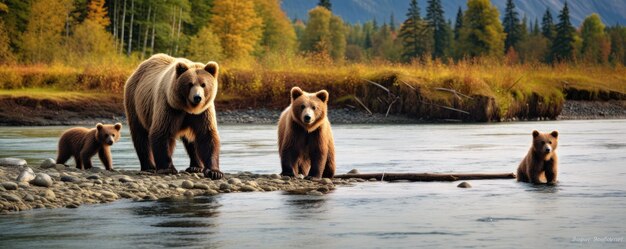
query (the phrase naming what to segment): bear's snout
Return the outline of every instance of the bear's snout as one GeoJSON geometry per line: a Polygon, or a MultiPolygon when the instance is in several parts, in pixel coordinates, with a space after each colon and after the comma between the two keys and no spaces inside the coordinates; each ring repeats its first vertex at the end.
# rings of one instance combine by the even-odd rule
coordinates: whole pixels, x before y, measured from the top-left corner
{"type": "Polygon", "coordinates": [[[196,94],[193,98],[193,103],[195,104],[199,104],[202,100],[202,96],[201,96],[198,94],[196,94]]]}
{"type": "Polygon", "coordinates": [[[114,143],[114,139],[110,136],[108,136],[105,142],[105,143],[109,145],[113,145],[114,143]]]}
{"type": "Polygon", "coordinates": [[[304,118],[305,123],[310,123],[311,121],[311,116],[309,115],[305,115],[304,118]]]}
{"type": "Polygon", "coordinates": [[[544,152],[546,153],[550,153],[552,150],[551,146],[547,145],[545,145],[544,148],[544,152]]]}

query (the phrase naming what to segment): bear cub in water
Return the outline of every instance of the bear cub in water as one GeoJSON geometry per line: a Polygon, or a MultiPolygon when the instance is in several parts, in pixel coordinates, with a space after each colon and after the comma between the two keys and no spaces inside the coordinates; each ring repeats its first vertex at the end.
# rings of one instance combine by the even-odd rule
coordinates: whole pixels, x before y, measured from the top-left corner
{"type": "Polygon", "coordinates": [[[88,169],[92,168],[91,158],[97,153],[102,163],[107,170],[112,170],[112,159],[110,149],[111,146],[120,139],[120,131],[123,126],[119,123],[112,125],[105,125],[98,123],[95,128],[88,129],[81,127],[72,128],[66,131],[62,134],[58,144],[58,155],[56,161],[57,164],[64,164],[73,156],[76,163],[76,168],[83,169],[88,169]]]}
{"type": "Polygon", "coordinates": [[[278,137],[279,153],[281,160],[282,176],[296,176],[301,173],[309,178],[331,178],[335,175],[334,141],[330,123],[327,117],[327,107],[329,94],[325,89],[314,93],[309,93],[304,91],[298,87],[291,88],[291,103],[281,114],[278,125],[278,137]]]}
{"type": "Polygon", "coordinates": [[[558,141],[558,131],[553,131],[550,133],[541,133],[535,130],[532,132],[533,140],[532,145],[528,153],[519,166],[517,172],[517,180],[536,184],[545,183],[552,185],[557,183],[557,170],[558,158],[556,152],[558,141]]]}

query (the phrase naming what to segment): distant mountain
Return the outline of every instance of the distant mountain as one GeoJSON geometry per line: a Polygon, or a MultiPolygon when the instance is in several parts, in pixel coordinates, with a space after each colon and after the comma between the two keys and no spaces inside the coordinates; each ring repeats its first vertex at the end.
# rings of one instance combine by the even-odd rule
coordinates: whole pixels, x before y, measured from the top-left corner
{"type": "MultiPolygon", "coordinates": [[[[384,22],[389,23],[391,14],[394,14],[396,23],[401,23],[404,19],[411,0],[331,0],[333,12],[349,23],[363,23],[375,18],[380,25],[384,22]]],[[[597,13],[602,17],[602,21],[607,25],[613,25],[617,24],[626,25],[626,0],[567,0],[570,10],[571,20],[574,25],[578,27],[582,22],[584,18],[593,13],[597,13]]],[[[521,19],[525,14],[530,22],[536,19],[540,20],[547,8],[551,8],[550,9],[556,21],[558,13],[562,8],[565,0],[514,0],[521,19]]],[[[290,18],[307,19],[307,13],[311,8],[315,7],[319,0],[282,0],[282,7],[290,18]]],[[[466,9],[466,0],[441,0],[443,6],[446,18],[454,21],[459,7],[466,9]]],[[[505,8],[506,0],[491,0],[499,9],[501,18],[505,8]]],[[[427,6],[427,0],[417,0],[423,17],[427,6]]]]}

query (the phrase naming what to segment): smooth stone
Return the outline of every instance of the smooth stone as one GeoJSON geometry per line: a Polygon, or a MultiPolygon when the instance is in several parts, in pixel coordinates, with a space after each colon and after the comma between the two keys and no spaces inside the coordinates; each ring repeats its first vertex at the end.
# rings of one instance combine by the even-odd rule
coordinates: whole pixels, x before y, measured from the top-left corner
{"type": "Polygon", "coordinates": [[[35,175],[33,171],[30,167],[24,167],[16,179],[16,181],[21,182],[28,182],[34,179],[35,177],[35,175]]]}
{"type": "Polygon", "coordinates": [[[253,187],[248,185],[245,185],[241,187],[240,190],[244,192],[252,192],[256,191],[256,188],[253,187]]]}
{"type": "Polygon", "coordinates": [[[153,201],[158,199],[157,197],[151,194],[144,196],[143,200],[144,199],[145,200],[149,200],[153,201]]]}
{"type": "Polygon", "coordinates": [[[236,184],[241,184],[241,180],[237,178],[230,178],[228,181],[229,184],[238,185],[236,184]]]}
{"type": "Polygon", "coordinates": [[[37,173],[35,177],[30,183],[37,186],[46,187],[50,187],[53,183],[52,179],[48,174],[44,173],[37,173]]]}
{"type": "Polygon", "coordinates": [[[217,195],[219,192],[215,190],[211,189],[208,190],[204,192],[206,193],[204,194],[209,195],[217,195]]]}
{"type": "Polygon", "coordinates": [[[472,186],[467,182],[462,182],[456,186],[459,188],[471,188],[472,186]]]}
{"type": "Polygon", "coordinates": [[[78,186],[82,188],[88,188],[93,186],[93,183],[89,182],[85,182],[78,185],[78,186]]]}
{"type": "Polygon", "coordinates": [[[168,187],[169,186],[163,183],[158,183],[160,184],[156,184],[156,187],[160,189],[167,189],[168,187]]]}
{"type": "Polygon", "coordinates": [[[181,187],[187,189],[193,189],[194,187],[194,183],[188,180],[184,180],[181,184],[181,187]]]}
{"type": "Polygon", "coordinates": [[[42,193],[41,192],[41,196],[45,198],[47,200],[52,201],[56,199],[56,195],[52,190],[48,189],[42,193]]]}
{"type": "Polygon", "coordinates": [[[46,172],[46,174],[47,174],[51,177],[61,178],[59,177],[61,176],[60,173],[56,172],[46,172]]]}
{"type": "Polygon", "coordinates": [[[56,165],[56,161],[54,159],[50,158],[47,158],[49,159],[45,159],[40,165],[40,168],[46,169],[50,168],[54,168],[56,165]]]}
{"type": "Polygon", "coordinates": [[[124,176],[126,175],[119,177],[118,180],[123,183],[130,182],[134,182],[135,180],[128,176],[124,176]]]}
{"type": "Polygon", "coordinates": [[[257,182],[255,181],[249,181],[245,183],[248,185],[256,188],[259,186],[257,182]]]}
{"type": "Polygon", "coordinates": [[[136,197],[132,194],[126,192],[122,192],[118,194],[123,198],[127,198],[132,199],[136,197]]]}
{"type": "Polygon", "coordinates": [[[98,179],[93,182],[96,184],[103,184],[103,181],[99,179],[98,179]]]}
{"type": "Polygon", "coordinates": [[[17,190],[18,186],[16,183],[12,182],[3,182],[2,185],[6,190],[17,190]]]}
{"type": "Polygon", "coordinates": [[[184,196],[189,197],[193,197],[194,195],[194,193],[190,190],[188,190],[184,192],[184,196]]]}
{"type": "Polygon", "coordinates": [[[91,175],[86,178],[87,179],[92,180],[96,180],[102,178],[98,175],[94,175],[96,174],[92,175],[91,175]]]}
{"type": "Polygon", "coordinates": [[[317,196],[321,196],[324,194],[316,190],[312,190],[306,193],[308,195],[317,196]]]}
{"type": "Polygon", "coordinates": [[[279,179],[282,177],[280,175],[276,174],[271,174],[270,177],[272,179],[279,179]]]}
{"type": "Polygon", "coordinates": [[[69,204],[68,204],[64,207],[72,209],[77,208],[81,205],[77,203],[71,203],[69,204]]]}
{"type": "Polygon", "coordinates": [[[3,192],[0,196],[5,199],[12,202],[20,202],[23,200],[17,196],[13,194],[4,193],[3,192]]]}
{"type": "Polygon", "coordinates": [[[359,174],[360,173],[358,169],[353,169],[349,171],[348,174],[359,174]]]}
{"type": "Polygon", "coordinates": [[[54,168],[58,171],[63,171],[70,167],[68,167],[62,164],[55,164],[54,168]]]}
{"type": "Polygon", "coordinates": [[[27,201],[31,202],[35,200],[35,197],[34,196],[30,194],[26,194],[23,199],[26,201],[27,201]]]}
{"type": "Polygon", "coordinates": [[[31,185],[27,182],[18,182],[18,187],[26,189],[25,188],[31,187],[29,186],[31,185]]]}
{"type": "Polygon", "coordinates": [[[230,190],[232,188],[230,184],[226,183],[221,183],[219,189],[222,190],[230,190]]]}
{"type": "Polygon", "coordinates": [[[1,158],[0,161],[0,166],[6,166],[19,167],[26,166],[27,164],[27,163],[24,159],[16,158],[1,158]]]}
{"type": "Polygon", "coordinates": [[[119,198],[118,195],[112,192],[106,191],[100,191],[100,192],[105,198],[112,199],[117,199],[119,198]]]}
{"type": "Polygon", "coordinates": [[[322,178],[320,181],[320,183],[325,184],[332,184],[332,180],[328,178],[322,178]]]}
{"type": "Polygon", "coordinates": [[[175,191],[182,193],[186,192],[188,190],[181,188],[178,187],[174,189],[177,190],[175,191]]]}
{"type": "Polygon", "coordinates": [[[283,176],[282,175],[281,180],[288,181],[292,178],[288,176],[283,176]]]}
{"type": "Polygon", "coordinates": [[[196,189],[200,189],[207,190],[211,188],[208,185],[200,183],[196,184],[194,184],[194,188],[196,189]]]}
{"type": "Polygon", "coordinates": [[[77,178],[72,176],[66,175],[62,176],[61,175],[60,180],[63,182],[77,182],[80,180],[77,178]]]}

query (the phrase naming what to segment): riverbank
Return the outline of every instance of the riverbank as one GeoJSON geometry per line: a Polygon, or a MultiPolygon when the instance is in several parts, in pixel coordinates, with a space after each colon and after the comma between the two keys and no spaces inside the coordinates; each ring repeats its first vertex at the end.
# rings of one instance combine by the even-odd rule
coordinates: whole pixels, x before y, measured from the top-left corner
{"type": "Polygon", "coordinates": [[[200,174],[182,172],[176,175],[160,175],[130,170],[108,171],[98,168],[82,171],[74,168],[51,164],[50,168],[21,166],[0,166],[0,213],[19,211],[42,208],[76,208],[85,204],[109,203],[119,199],[130,199],[136,201],[152,201],[161,199],[192,198],[196,196],[210,196],[222,193],[243,192],[261,192],[284,191],[290,194],[323,195],[334,189],[339,185],[346,185],[365,180],[357,179],[332,179],[308,180],[296,178],[282,177],[276,174],[264,175],[243,172],[235,174],[226,174],[222,180],[212,180],[204,177],[200,174]]]}

